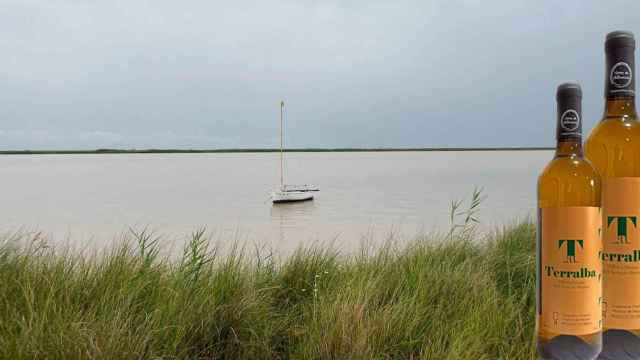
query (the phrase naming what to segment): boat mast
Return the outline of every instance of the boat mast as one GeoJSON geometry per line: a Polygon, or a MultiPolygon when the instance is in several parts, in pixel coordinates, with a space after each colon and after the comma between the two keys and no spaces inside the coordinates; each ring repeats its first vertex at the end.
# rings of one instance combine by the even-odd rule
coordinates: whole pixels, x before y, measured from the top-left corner
{"type": "Polygon", "coordinates": [[[283,164],[284,160],[283,143],[283,115],[284,101],[282,100],[280,106],[281,104],[280,111],[280,188],[282,192],[284,189],[284,183],[283,179],[284,175],[283,164]]]}

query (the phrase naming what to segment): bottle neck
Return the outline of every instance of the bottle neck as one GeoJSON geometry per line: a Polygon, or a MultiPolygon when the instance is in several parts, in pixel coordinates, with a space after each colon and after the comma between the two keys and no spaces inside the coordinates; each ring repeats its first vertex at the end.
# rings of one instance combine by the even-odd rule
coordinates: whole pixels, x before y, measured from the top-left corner
{"type": "Polygon", "coordinates": [[[605,45],[605,67],[605,98],[609,101],[615,100],[632,101],[635,97],[635,61],[634,46],[609,46],[605,45]]]}
{"type": "Polygon", "coordinates": [[[607,98],[605,104],[605,120],[609,118],[617,119],[628,120],[637,119],[637,116],[635,102],[635,97],[627,97],[625,98],[621,98],[611,99],[607,98]]]}
{"type": "Polygon", "coordinates": [[[583,152],[582,147],[582,120],[581,93],[560,93],[556,95],[557,103],[557,125],[556,138],[557,142],[556,151],[556,157],[573,156],[582,156],[583,152]]]}
{"type": "Polygon", "coordinates": [[[583,151],[582,142],[580,138],[572,138],[570,139],[561,139],[557,141],[555,157],[583,157],[583,151]]]}

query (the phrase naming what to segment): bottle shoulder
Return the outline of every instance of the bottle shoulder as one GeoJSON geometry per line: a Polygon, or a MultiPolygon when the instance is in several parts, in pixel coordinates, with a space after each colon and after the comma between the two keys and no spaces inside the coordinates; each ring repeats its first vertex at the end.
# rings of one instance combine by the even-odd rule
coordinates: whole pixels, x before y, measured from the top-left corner
{"type": "Polygon", "coordinates": [[[539,181],[549,176],[558,177],[565,177],[570,178],[574,177],[592,179],[598,182],[600,181],[600,177],[596,168],[586,157],[567,156],[563,157],[556,157],[547,164],[539,176],[539,181]]]}
{"type": "Polygon", "coordinates": [[[622,119],[608,119],[601,122],[594,127],[587,139],[585,143],[585,155],[594,165],[603,178],[616,177],[640,176],[640,121],[633,119],[623,121],[622,119]]]}
{"type": "Polygon", "coordinates": [[[625,120],[620,118],[616,119],[608,119],[600,121],[591,131],[585,143],[588,148],[590,144],[601,142],[606,142],[612,144],[618,143],[623,144],[634,144],[640,147],[640,121],[636,118],[632,118],[625,120]]]}
{"type": "Polygon", "coordinates": [[[538,191],[538,207],[579,206],[600,206],[601,202],[601,179],[597,170],[586,158],[580,157],[556,157],[548,163],[539,176],[537,185],[538,191]]]}

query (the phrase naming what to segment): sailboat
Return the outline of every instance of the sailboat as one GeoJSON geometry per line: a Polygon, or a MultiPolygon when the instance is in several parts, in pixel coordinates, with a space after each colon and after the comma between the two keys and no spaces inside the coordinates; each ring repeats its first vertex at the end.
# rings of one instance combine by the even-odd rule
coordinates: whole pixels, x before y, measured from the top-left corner
{"type": "Polygon", "coordinates": [[[279,189],[272,192],[271,196],[273,204],[280,203],[297,202],[313,200],[313,192],[319,191],[319,187],[307,184],[303,185],[286,185],[284,182],[284,158],[283,135],[283,121],[284,101],[280,101],[280,185],[279,189]]]}

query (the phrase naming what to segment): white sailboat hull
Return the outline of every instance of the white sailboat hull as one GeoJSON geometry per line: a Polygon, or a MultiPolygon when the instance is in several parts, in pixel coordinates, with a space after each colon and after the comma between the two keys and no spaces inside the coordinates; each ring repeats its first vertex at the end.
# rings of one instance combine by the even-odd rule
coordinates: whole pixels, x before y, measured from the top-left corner
{"type": "Polygon", "coordinates": [[[299,202],[313,200],[313,196],[310,192],[302,191],[274,191],[271,195],[273,203],[278,203],[299,202]]]}

